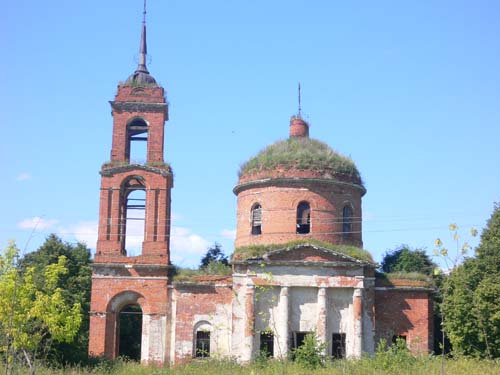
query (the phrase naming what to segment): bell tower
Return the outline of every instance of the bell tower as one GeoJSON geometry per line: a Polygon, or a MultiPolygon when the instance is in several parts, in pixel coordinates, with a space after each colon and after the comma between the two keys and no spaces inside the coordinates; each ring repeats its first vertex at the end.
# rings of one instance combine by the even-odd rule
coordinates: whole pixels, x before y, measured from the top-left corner
{"type": "Polygon", "coordinates": [[[163,160],[164,126],[168,118],[168,107],[164,90],[149,73],[146,64],[147,51],[145,18],[146,10],[145,5],[141,36],[138,67],[126,81],[119,84],[114,100],[110,101],[113,120],[112,144],[110,161],[101,167],[100,207],[97,245],[93,267],[90,323],[89,352],[91,356],[102,356],[113,358],[127,353],[125,346],[130,346],[131,337],[123,337],[120,328],[126,313],[140,315],[141,319],[135,334],[136,342],[132,345],[139,346],[135,357],[143,362],[163,363],[166,359],[166,318],[168,302],[167,289],[170,260],[169,254],[171,191],[173,184],[173,176],[170,166],[163,160]]]}

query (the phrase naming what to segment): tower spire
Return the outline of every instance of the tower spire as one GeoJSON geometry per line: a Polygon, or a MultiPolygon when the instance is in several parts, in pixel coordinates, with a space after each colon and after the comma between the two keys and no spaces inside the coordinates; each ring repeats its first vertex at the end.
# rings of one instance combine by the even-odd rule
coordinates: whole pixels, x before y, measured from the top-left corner
{"type": "Polygon", "coordinates": [[[142,28],[140,45],[139,56],[139,62],[138,67],[136,71],[136,73],[142,72],[143,73],[149,74],[149,72],[146,65],[147,47],[146,34],[146,0],[144,0],[144,1],[142,28]]]}

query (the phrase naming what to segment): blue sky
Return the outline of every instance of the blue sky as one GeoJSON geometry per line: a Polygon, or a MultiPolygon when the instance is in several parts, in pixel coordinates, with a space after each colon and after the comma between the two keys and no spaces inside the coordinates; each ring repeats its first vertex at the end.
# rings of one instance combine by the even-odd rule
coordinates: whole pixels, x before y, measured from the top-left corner
{"type": "MultiPolygon", "coordinates": [[[[500,42],[500,4],[495,1],[398,1],[212,0],[148,0],[148,32],[149,70],[166,89],[171,119],[166,125],[165,158],[174,168],[172,260],[184,266],[196,265],[207,247],[217,240],[228,254],[232,252],[236,210],[232,189],[236,183],[239,165],[268,144],[287,137],[289,117],[297,112],[297,82],[302,82],[302,111],[311,125],[311,134],[357,162],[368,191],[363,200],[365,246],[379,262],[386,251],[404,243],[431,251],[436,236],[452,244],[446,227],[452,222],[459,224],[466,240],[468,227],[483,228],[492,211],[494,201],[500,201],[500,42]]],[[[19,0],[5,3],[0,18],[1,51],[0,74],[2,204],[0,220],[0,249],[13,237],[23,251],[34,251],[51,231],[71,242],[84,239],[94,249],[101,164],[109,159],[112,123],[108,101],[113,99],[117,85],[135,70],[139,43],[142,0],[35,1],[19,0]]]]}

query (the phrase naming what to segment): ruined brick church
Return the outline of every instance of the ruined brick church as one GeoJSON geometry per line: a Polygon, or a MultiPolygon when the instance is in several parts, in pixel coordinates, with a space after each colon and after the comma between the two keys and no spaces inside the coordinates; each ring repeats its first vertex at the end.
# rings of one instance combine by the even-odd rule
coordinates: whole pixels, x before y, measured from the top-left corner
{"type": "Polygon", "coordinates": [[[115,98],[111,103],[113,122],[111,158],[101,169],[100,208],[97,248],[93,265],[89,349],[90,355],[114,358],[126,352],[121,316],[132,313],[140,319],[136,357],[144,363],[170,364],[207,356],[232,357],[243,363],[249,361],[262,351],[273,357],[282,358],[302,343],[307,332],[315,332],[319,341],[326,343],[326,354],[334,358],[355,357],[374,352],[377,342],[402,337],[414,353],[429,352],[432,347],[432,307],[429,286],[408,280],[389,280],[377,277],[377,266],[362,248],[362,198],[366,191],[353,161],[336,153],[323,143],[309,138],[309,125],[299,115],[290,118],[289,139],[269,146],[243,166],[237,186],[232,190],[237,197],[237,232],[230,276],[207,276],[181,282],[173,279],[170,259],[171,191],[174,185],[172,168],[164,162],[164,126],[169,116],[165,92],[149,72],[146,65],[146,25],[143,21],[139,63],[136,71],[123,83],[119,84],[115,98]],[[127,230],[135,218],[143,225],[144,236],[141,255],[127,256],[127,230]],[[131,148],[138,142],[147,143],[147,161],[139,164],[131,160],[131,148]],[[132,217],[135,211],[142,212],[142,216],[132,217]]]}

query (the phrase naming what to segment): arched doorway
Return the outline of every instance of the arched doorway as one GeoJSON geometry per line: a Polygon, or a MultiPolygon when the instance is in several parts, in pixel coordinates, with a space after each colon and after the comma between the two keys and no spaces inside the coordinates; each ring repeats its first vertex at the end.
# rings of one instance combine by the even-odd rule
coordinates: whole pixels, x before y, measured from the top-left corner
{"type": "Polygon", "coordinates": [[[142,311],[139,305],[135,304],[128,304],[119,312],[118,333],[119,338],[118,347],[118,355],[122,357],[126,357],[131,360],[137,361],[141,360],[142,323],[142,311]]]}

